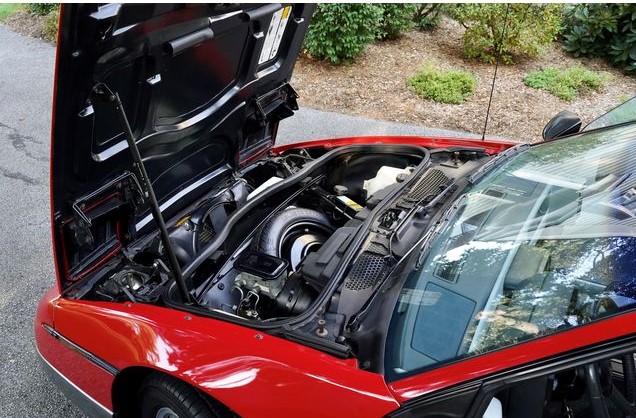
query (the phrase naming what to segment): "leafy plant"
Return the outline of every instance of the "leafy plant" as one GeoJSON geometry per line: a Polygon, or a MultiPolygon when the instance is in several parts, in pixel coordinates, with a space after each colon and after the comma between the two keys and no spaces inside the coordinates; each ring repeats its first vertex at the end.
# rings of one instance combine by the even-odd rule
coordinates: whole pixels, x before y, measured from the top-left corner
{"type": "Polygon", "coordinates": [[[42,31],[42,35],[44,39],[50,42],[55,43],[57,40],[58,29],[59,15],[59,6],[58,6],[46,15],[43,22],[42,31]]]}
{"type": "Polygon", "coordinates": [[[313,56],[327,59],[334,64],[339,64],[353,59],[359,55],[369,43],[375,39],[379,24],[383,17],[383,8],[373,4],[348,4],[324,3],[318,5],[311,22],[305,41],[305,48],[313,56]]]}
{"type": "Polygon", "coordinates": [[[460,104],[473,93],[476,82],[475,77],[470,73],[462,71],[452,70],[440,70],[435,68],[430,64],[424,64],[416,74],[407,79],[407,84],[420,96],[437,102],[453,104],[460,104]]]}
{"type": "Polygon", "coordinates": [[[636,4],[577,4],[570,7],[565,13],[564,48],[575,56],[604,56],[611,62],[627,71],[636,71],[636,4]]]}
{"type": "Polygon", "coordinates": [[[417,4],[414,17],[414,21],[415,25],[419,30],[424,31],[429,30],[437,26],[441,20],[442,14],[445,9],[445,4],[441,3],[425,3],[421,4],[417,4]]]}
{"type": "Polygon", "coordinates": [[[33,14],[41,16],[45,16],[54,11],[59,9],[59,3],[28,3],[26,6],[28,11],[33,14]]]}
{"type": "Polygon", "coordinates": [[[400,37],[403,32],[412,28],[414,24],[413,18],[416,10],[416,5],[411,3],[402,4],[394,3],[381,3],[377,5],[382,8],[383,12],[382,18],[380,22],[376,36],[378,40],[395,39],[400,37]]]}
{"type": "Polygon", "coordinates": [[[463,38],[465,55],[470,58],[478,58],[486,62],[495,63],[498,51],[504,63],[514,63],[514,56],[520,55],[532,57],[537,57],[555,38],[559,31],[562,14],[560,5],[554,4],[485,4],[460,4],[449,7],[450,15],[467,29],[463,38]]]}
{"type": "Polygon", "coordinates": [[[528,86],[537,89],[543,89],[563,100],[570,101],[576,97],[592,90],[601,90],[610,78],[610,74],[605,72],[594,72],[581,67],[573,67],[561,70],[554,68],[549,68],[529,73],[524,77],[524,83],[528,86]]]}

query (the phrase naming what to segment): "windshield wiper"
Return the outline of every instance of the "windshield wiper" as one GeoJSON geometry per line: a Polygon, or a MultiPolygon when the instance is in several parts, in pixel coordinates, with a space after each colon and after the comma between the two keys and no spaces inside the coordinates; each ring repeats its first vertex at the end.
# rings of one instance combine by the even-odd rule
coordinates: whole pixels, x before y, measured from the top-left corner
{"type": "Polygon", "coordinates": [[[486,163],[474,173],[468,177],[468,183],[473,184],[480,180],[483,176],[489,172],[494,168],[512,157],[517,155],[530,148],[530,145],[526,144],[519,144],[499,153],[486,163]]]}

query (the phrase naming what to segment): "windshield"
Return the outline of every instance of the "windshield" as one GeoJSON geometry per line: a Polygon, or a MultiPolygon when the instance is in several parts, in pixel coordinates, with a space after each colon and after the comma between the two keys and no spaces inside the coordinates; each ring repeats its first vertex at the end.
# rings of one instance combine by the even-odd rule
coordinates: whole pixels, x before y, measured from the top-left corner
{"type": "Polygon", "coordinates": [[[589,133],[536,146],[503,164],[466,191],[459,208],[447,223],[428,253],[422,257],[418,268],[413,260],[392,317],[387,343],[387,378],[394,379],[439,363],[486,352],[590,321],[620,309],[632,308],[636,301],[636,126],[624,126],[589,133]]]}

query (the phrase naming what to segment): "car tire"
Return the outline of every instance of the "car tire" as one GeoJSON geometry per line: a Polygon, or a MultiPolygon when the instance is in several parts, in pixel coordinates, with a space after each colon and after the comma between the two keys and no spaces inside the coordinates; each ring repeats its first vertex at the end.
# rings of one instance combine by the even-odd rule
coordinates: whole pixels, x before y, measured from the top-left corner
{"type": "Polygon", "coordinates": [[[138,417],[145,418],[223,418],[225,416],[213,410],[200,393],[190,386],[185,383],[165,375],[153,373],[144,380],[139,391],[139,406],[138,417]]]}

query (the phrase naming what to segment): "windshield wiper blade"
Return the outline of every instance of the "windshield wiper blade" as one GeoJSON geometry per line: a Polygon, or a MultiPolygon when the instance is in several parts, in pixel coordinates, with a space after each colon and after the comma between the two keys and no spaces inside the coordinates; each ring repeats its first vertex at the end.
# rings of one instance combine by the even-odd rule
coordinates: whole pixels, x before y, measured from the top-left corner
{"type": "Polygon", "coordinates": [[[415,269],[419,269],[422,263],[423,255],[427,252],[435,238],[437,238],[445,227],[450,221],[450,220],[455,218],[455,214],[463,207],[463,203],[466,199],[468,195],[464,194],[458,198],[453,205],[448,208],[441,216],[437,222],[413,248],[419,248],[418,253],[419,253],[415,267],[415,269]]]}

